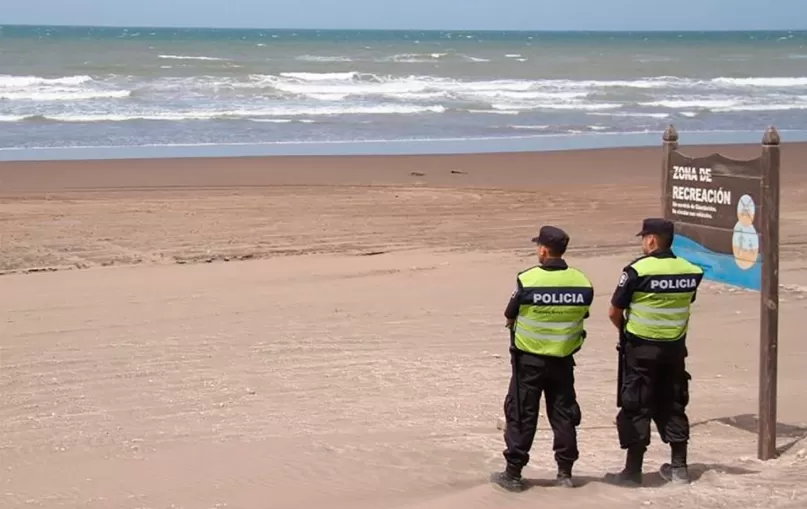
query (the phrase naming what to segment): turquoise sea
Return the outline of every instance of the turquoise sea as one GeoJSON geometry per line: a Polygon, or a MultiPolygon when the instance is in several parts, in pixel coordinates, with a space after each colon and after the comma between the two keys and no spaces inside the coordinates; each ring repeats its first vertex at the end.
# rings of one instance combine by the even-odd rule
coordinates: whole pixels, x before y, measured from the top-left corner
{"type": "Polygon", "coordinates": [[[109,154],[176,148],[222,153],[307,153],[415,151],[519,150],[657,143],[664,126],[674,123],[685,141],[757,141],[770,123],[782,130],[784,140],[807,139],[807,32],[527,32],[259,30],[0,26],[0,159],[69,154],[69,147],[109,154]]]}

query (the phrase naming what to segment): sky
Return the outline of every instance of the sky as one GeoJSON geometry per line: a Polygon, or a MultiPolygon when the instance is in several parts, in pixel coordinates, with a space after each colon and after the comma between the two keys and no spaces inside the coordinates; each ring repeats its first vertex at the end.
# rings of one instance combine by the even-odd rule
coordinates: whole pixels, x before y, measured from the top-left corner
{"type": "Polygon", "coordinates": [[[764,0],[569,0],[562,2],[554,0],[89,0],[1,0],[0,24],[108,25],[113,26],[184,26],[255,28],[355,28],[378,29],[611,30],[745,30],[807,29],[807,0],[771,0],[768,9],[764,0]]]}

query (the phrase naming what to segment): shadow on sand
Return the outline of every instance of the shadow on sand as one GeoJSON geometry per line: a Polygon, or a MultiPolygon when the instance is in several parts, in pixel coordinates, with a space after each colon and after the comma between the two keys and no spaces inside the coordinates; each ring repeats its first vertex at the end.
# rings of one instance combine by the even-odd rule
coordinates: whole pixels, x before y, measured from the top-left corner
{"type": "MultiPolygon", "coordinates": [[[[756,415],[750,414],[743,414],[735,416],[718,418],[693,423],[691,427],[700,426],[711,423],[718,423],[736,428],[747,432],[756,434],[758,427],[758,419],[756,415]]],[[[784,444],[777,447],[777,454],[781,456],[807,437],[807,428],[781,423],[777,423],[776,428],[776,433],[777,437],[792,439],[784,444]]]]}
{"type": "MultiPolygon", "coordinates": [[[[738,467],[730,466],[719,464],[707,464],[695,463],[689,465],[689,472],[693,482],[698,481],[706,472],[711,471],[723,474],[734,475],[745,475],[757,473],[759,471],[738,467]]],[[[663,479],[658,472],[646,472],[643,476],[643,488],[659,488],[669,483],[663,479]]],[[[611,485],[605,481],[603,476],[574,476],[574,487],[582,487],[592,483],[599,483],[611,485]]],[[[554,487],[554,479],[525,479],[525,484],[527,489],[536,488],[543,488],[554,487]]]]}
{"type": "MultiPolygon", "coordinates": [[[[734,475],[745,475],[758,473],[758,470],[753,470],[741,467],[718,464],[709,464],[695,463],[689,465],[689,473],[693,482],[698,481],[706,472],[713,471],[721,474],[734,475]]],[[[693,428],[711,423],[718,423],[756,434],[758,425],[758,418],[752,414],[742,414],[735,416],[716,418],[697,422],[690,425],[693,428]]],[[[807,427],[801,427],[777,422],[777,437],[791,440],[777,448],[778,455],[782,455],[799,443],[807,438],[807,427]]],[[[657,472],[648,472],[643,475],[643,488],[657,488],[669,484],[657,472]]],[[[592,483],[610,484],[605,481],[604,476],[574,476],[574,487],[582,487],[592,483]]],[[[540,479],[524,478],[526,489],[555,487],[554,479],[540,479]]]]}

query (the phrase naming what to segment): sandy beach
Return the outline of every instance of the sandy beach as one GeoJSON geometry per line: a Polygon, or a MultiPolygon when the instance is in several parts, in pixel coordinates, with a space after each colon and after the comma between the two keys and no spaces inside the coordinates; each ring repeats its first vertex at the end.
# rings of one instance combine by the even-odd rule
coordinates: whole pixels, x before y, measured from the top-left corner
{"type": "MultiPolygon", "coordinates": [[[[631,491],[602,484],[601,475],[623,465],[615,430],[616,339],[605,313],[621,267],[639,253],[635,234],[643,217],[660,214],[660,148],[485,155],[196,159],[0,163],[0,309],[4,313],[0,345],[0,507],[78,508],[404,508],[409,509],[567,507],[803,508],[807,503],[807,411],[805,400],[807,347],[797,331],[807,304],[807,144],[787,144],[782,147],[781,282],[779,373],[779,459],[756,461],[759,295],[705,282],[695,309],[689,347],[692,384],[690,464],[696,483],[687,487],[663,486],[654,469],[669,455],[656,434],[646,464],[647,487],[631,491]],[[590,275],[596,290],[586,345],[577,358],[577,387],[583,414],[576,490],[546,488],[554,474],[550,431],[543,415],[526,475],[535,487],[520,495],[504,494],[487,483],[488,473],[503,466],[501,432],[496,429],[510,372],[502,313],[518,271],[535,263],[530,239],[542,224],[556,224],[572,235],[567,260],[590,275]]],[[[759,145],[720,147],[684,147],[685,153],[705,155],[716,150],[738,159],[758,155],[759,145]]]]}

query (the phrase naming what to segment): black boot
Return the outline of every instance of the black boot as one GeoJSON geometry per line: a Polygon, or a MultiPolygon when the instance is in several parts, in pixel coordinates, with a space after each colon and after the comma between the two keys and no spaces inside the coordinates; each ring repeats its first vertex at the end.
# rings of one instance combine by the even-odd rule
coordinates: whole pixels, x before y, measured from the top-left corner
{"type": "Polygon", "coordinates": [[[659,473],[664,480],[676,484],[689,484],[691,481],[688,470],[687,463],[687,442],[680,443],[671,443],[671,464],[662,464],[659,473]]]}
{"type": "Polygon", "coordinates": [[[558,463],[558,470],[556,479],[555,484],[557,487],[570,488],[574,487],[572,480],[572,464],[564,463],[558,463]]]}
{"type": "Polygon", "coordinates": [[[603,480],[607,483],[627,487],[639,487],[642,483],[642,470],[643,458],[645,451],[644,447],[634,447],[627,450],[626,461],[624,469],[618,473],[607,473],[603,480]]]}
{"type": "Polygon", "coordinates": [[[525,487],[521,474],[508,466],[506,470],[502,472],[497,472],[490,475],[490,482],[510,492],[519,492],[523,491],[525,487]]]}

